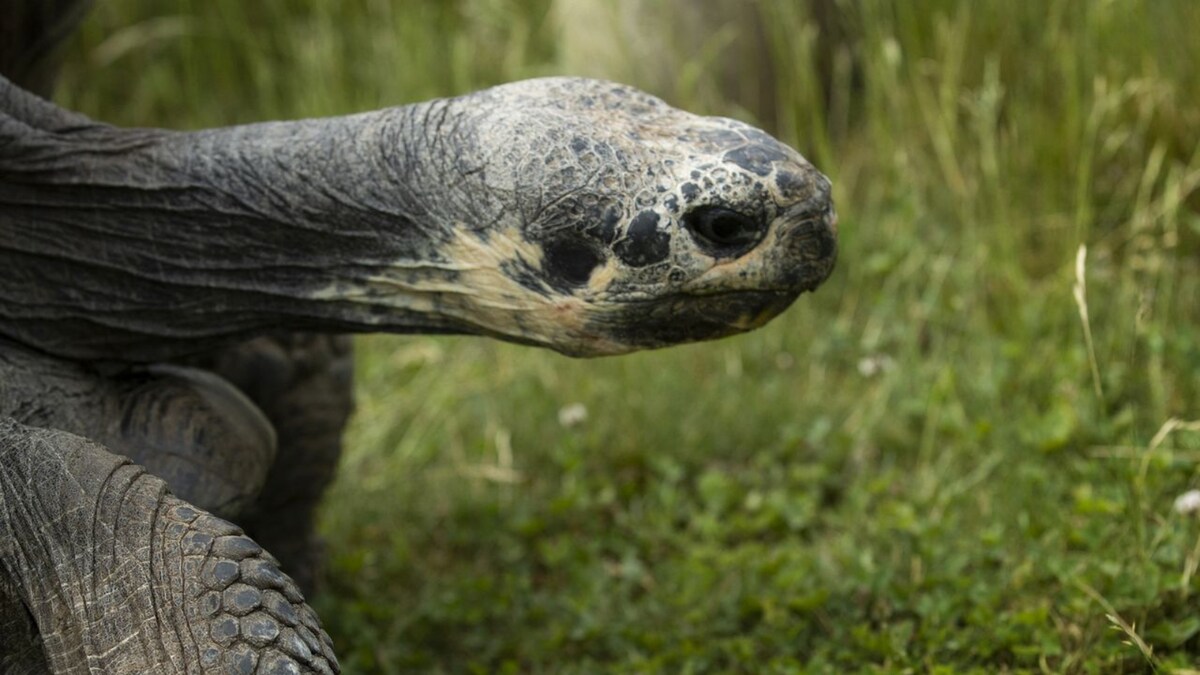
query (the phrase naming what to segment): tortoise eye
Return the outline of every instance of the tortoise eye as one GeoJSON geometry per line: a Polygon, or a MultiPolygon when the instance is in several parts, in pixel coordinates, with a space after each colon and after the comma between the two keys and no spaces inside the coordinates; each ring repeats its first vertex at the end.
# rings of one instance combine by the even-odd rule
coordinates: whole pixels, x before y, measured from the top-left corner
{"type": "Polygon", "coordinates": [[[693,237],[704,251],[715,257],[738,257],[753,248],[762,238],[766,230],[765,223],[761,224],[742,214],[727,208],[718,206],[702,206],[691,211],[683,217],[683,224],[692,233],[693,237]]]}

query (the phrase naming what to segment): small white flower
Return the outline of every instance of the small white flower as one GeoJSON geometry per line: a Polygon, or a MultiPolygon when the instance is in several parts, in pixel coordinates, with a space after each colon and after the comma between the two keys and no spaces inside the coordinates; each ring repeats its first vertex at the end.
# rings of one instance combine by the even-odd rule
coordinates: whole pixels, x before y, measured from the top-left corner
{"type": "Polygon", "coordinates": [[[893,38],[888,37],[882,42],[882,51],[885,62],[892,68],[896,68],[902,61],[902,51],[898,42],[893,38]]]}
{"type": "Polygon", "coordinates": [[[588,414],[586,406],[581,403],[573,403],[561,408],[558,413],[558,420],[563,427],[569,428],[577,426],[581,424],[587,420],[588,414]]]}
{"type": "Polygon", "coordinates": [[[889,356],[885,354],[873,354],[860,359],[857,365],[858,372],[865,378],[870,378],[874,376],[891,370],[894,365],[893,359],[889,356]]]}
{"type": "Polygon", "coordinates": [[[1174,502],[1174,510],[1178,513],[1185,515],[1194,513],[1200,510],[1200,490],[1192,489],[1178,496],[1174,502]]]}

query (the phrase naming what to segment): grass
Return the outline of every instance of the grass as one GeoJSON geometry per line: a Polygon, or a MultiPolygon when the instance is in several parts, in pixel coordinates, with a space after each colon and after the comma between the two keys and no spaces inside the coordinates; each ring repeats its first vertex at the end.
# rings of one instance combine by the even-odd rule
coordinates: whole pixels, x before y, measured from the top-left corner
{"type": "Polygon", "coordinates": [[[115,0],[97,8],[72,49],[58,98],[66,104],[117,123],[185,127],[347,112],[459,92],[510,79],[584,70],[645,86],[683,107],[765,121],[832,176],[842,224],[841,263],[830,283],[757,333],[720,342],[590,362],[468,338],[367,337],[359,341],[359,411],[321,524],[332,556],[326,593],[315,600],[350,672],[1186,672],[1200,662],[1200,519],[1172,511],[1175,498],[1200,480],[1200,339],[1200,41],[1200,5],[1186,0],[1155,2],[841,2],[843,38],[829,47],[796,2],[763,0],[714,17],[706,32],[651,2],[633,16],[570,0],[347,1],[115,0]],[[706,77],[746,51],[755,24],[767,39],[759,65],[775,75],[768,92],[729,86],[729,77],[706,77]],[[579,403],[587,418],[563,425],[559,413],[579,403]]]}

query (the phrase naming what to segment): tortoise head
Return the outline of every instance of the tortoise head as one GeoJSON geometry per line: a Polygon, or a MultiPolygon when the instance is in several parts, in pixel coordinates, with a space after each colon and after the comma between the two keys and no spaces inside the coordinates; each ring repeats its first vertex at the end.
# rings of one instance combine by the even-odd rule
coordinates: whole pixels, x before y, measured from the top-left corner
{"type": "Polygon", "coordinates": [[[443,301],[441,308],[472,324],[468,330],[581,356],[610,354],[720,337],[759,327],[788,307],[799,294],[817,288],[831,273],[836,257],[836,220],[828,180],[798,153],[760,130],[734,120],[691,115],[630,87],[595,80],[553,78],[518,82],[446,102],[455,151],[452,166],[438,173],[458,198],[439,202],[447,241],[440,251],[460,270],[455,282],[467,288],[443,301]]]}
{"type": "MultiPolygon", "coordinates": [[[[571,355],[603,355],[720,337],[760,326],[829,276],[836,256],[836,224],[828,180],[796,152],[757,129],[732,120],[691,115],[626,86],[593,80],[554,78],[513,83],[465,96],[350,116],[186,132],[118,129],[62,113],[35,116],[45,129],[15,123],[0,140],[0,174],[9,182],[0,235],[22,243],[0,251],[0,334],[71,358],[165,359],[268,331],[291,329],[476,333],[549,348],[571,355]],[[29,297],[30,278],[42,296],[29,297]]],[[[56,109],[29,96],[16,110],[56,109]]]]}

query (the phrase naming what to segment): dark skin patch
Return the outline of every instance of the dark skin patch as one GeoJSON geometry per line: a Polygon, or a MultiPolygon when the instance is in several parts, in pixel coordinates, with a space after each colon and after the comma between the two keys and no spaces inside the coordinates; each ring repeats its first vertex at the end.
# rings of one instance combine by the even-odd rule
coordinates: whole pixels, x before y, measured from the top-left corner
{"type": "Polygon", "coordinates": [[[657,226],[660,216],[652,211],[642,211],[631,222],[626,232],[626,237],[614,246],[614,250],[620,259],[630,266],[637,268],[660,262],[668,256],[670,248],[670,237],[668,233],[659,231],[657,226]]]}
{"type": "Polygon", "coordinates": [[[681,193],[685,200],[690,203],[691,202],[698,198],[701,193],[701,189],[696,183],[686,182],[681,187],[681,193]]]}
{"type": "Polygon", "coordinates": [[[724,160],[735,164],[746,170],[761,176],[769,176],[775,162],[786,160],[789,156],[778,148],[760,144],[743,146],[725,153],[724,160]]]}
{"type": "Polygon", "coordinates": [[[588,242],[567,238],[548,241],[543,246],[545,255],[543,266],[549,282],[559,288],[568,290],[586,284],[592,273],[602,262],[602,255],[588,242]]]}
{"type": "Polygon", "coordinates": [[[617,232],[617,225],[622,218],[622,209],[618,206],[610,204],[599,218],[588,225],[585,229],[586,233],[606,245],[611,245],[615,240],[617,232]]]}
{"type": "Polygon", "coordinates": [[[781,171],[776,174],[775,180],[776,185],[782,197],[788,200],[794,200],[799,199],[808,187],[808,184],[801,174],[789,171],[781,171]]]}

